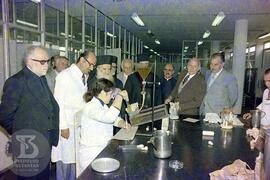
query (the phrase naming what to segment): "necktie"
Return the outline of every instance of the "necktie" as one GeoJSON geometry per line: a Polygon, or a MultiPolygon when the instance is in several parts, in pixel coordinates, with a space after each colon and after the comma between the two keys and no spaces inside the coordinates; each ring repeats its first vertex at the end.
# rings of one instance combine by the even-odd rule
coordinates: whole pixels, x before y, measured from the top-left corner
{"type": "Polygon", "coordinates": [[[85,75],[83,73],[82,78],[83,85],[85,85],[85,75]]]}
{"type": "Polygon", "coordinates": [[[267,100],[270,100],[270,91],[269,89],[268,96],[267,100]]]}
{"type": "Polygon", "coordinates": [[[185,84],[188,80],[190,75],[187,75],[183,80],[182,84],[185,84]]]}
{"type": "Polygon", "coordinates": [[[211,86],[215,79],[216,74],[212,73],[209,79],[210,79],[208,82],[208,88],[211,86]]]}
{"type": "Polygon", "coordinates": [[[188,80],[190,76],[191,75],[186,75],[186,76],[182,81],[179,86],[178,90],[178,94],[180,94],[181,91],[185,84],[188,80]]]}

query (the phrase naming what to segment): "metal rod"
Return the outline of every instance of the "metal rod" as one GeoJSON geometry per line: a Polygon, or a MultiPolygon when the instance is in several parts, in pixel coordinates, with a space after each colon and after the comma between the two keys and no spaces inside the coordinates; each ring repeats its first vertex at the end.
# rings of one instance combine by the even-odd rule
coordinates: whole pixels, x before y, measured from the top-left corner
{"type": "Polygon", "coordinates": [[[152,123],[152,134],[154,131],[154,113],[155,99],[155,94],[156,80],[156,60],[155,58],[154,65],[154,75],[153,86],[153,90],[152,97],[153,95],[152,100],[152,119],[151,117],[152,123]]]}

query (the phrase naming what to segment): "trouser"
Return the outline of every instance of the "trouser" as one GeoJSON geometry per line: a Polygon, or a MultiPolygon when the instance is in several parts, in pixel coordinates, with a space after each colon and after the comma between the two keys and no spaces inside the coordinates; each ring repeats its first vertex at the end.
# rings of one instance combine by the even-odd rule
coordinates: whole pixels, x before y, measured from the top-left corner
{"type": "Polygon", "coordinates": [[[63,163],[62,161],[58,161],[57,163],[56,161],[56,180],[75,180],[76,176],[75,171],[75,163],[67,164],[63,163]]]}

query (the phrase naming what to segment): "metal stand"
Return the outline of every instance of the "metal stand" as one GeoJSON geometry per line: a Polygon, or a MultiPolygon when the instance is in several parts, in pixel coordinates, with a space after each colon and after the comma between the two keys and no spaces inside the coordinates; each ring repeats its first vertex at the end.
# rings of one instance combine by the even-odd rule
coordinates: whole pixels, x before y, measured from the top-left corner
{"type": "Polygon", "coordinates": [[[152,99],[152,112],[151,125],[151,129],[150,133],[138,133],[135,135],[150,137],[153,135],[154,129],[154,112],[155,100],[155,96],[156,80],[156,61],[155,59],[154,66],[154,77],[153,82],[146,82],[147,85],[147,83],[151,83],[153,84],[152,99]]]}

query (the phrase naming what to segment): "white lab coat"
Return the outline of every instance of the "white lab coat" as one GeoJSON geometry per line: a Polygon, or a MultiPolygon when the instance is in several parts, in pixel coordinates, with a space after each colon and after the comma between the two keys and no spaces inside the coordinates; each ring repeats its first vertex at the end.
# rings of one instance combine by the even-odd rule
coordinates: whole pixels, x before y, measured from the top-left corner
{"type": "Polygon", "coordinates": [[[51,158],[52,162],[62,161],[62,162],[67,164],[71,163],[75,163],[75,145],[74,128],[75,114],[86,104],[82,97],[86,93],[87,89],[87,84],[84,85],[82,81],[82,73],[78,67],[73,63],[71,66],[63,71],[56,77],[56,81],[54,93],[55,98],[58,103],[60,108],[59,127],[60,130],[69,128],[70,135],[68,139],[63,138],[59,134],[59,142],[57,147],[53,146],[52,150],[52,154],[51,158]]]}
{"type": "Polygon", "coordinates": [[[262,103],[261,104],[257,106],[257,108],[263,111],[264,113],[265,111],[265,114],[261,120],[261,123],[263,126],[270,125],[270,100],[267,100],[269,91],[269,89],[265,89],[264,94],[263,92],[263,96],[262,103]]]}
{"type": "Polygon", "coordinates": [[[107,145],[113,136],[113,124],[116,123],[120,110],[111,105],[110,109],[106,104],[104,104],[97,98],[93,97],[91,101],[86,104],[82,111],[81,120],[80,118],[81,127],[80,134],[79,157],[80,171],[82,172],[107,145]]]}

